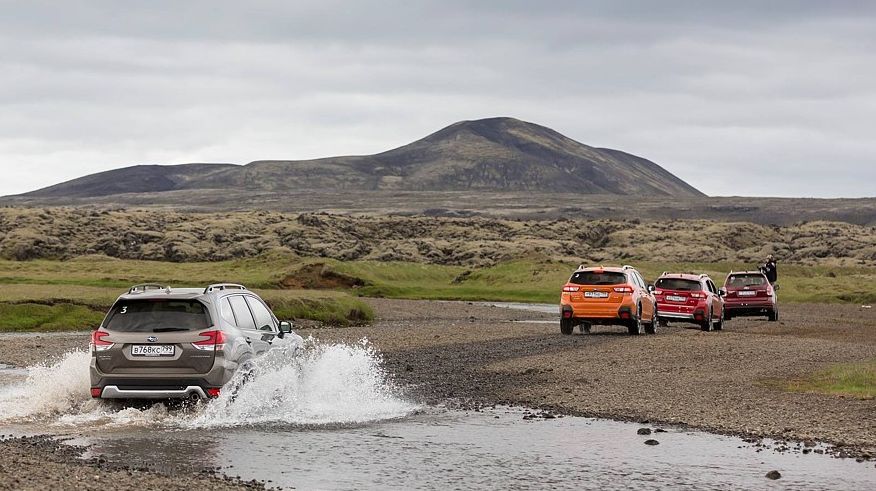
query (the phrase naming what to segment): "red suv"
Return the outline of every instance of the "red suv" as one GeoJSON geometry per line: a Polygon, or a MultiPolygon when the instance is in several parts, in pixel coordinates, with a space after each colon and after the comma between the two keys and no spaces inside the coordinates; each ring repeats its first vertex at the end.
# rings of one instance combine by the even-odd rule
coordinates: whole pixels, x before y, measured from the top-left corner
{"type": "Polygon", "coordinates": [[[659,321],[664,325],[670,320],[679,320],[698,324],[703,331],[722,330],[725,316],[725,310],[723,294],[715,285],[709,276],[705,274],[678,274],[663,273],[655,283],[655,294],[657,301],[657,313],[659,321]]]}
{"type": "Polygon", "coordinates": [[[769,321],[778,321],[779,314],[775,289],[769,282],[764,274],[759,271],[745,271],[741,272],[729,272],[724,284],[726,312],[726,319],[738,316],[766,316],[769,321]]]}

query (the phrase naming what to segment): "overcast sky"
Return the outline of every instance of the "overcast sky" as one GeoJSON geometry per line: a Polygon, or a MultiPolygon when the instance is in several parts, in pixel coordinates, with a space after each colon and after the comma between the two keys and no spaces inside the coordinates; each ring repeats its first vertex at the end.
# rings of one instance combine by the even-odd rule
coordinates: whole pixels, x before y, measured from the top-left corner
{"type": "Polygon", "coordinates": [[[652,160],[708,194],[835,197],[876,196],[876,2],[802,1],[705,2],[631,1],[334,2],[330,1],[53,1],[0,1],[0,195],[24,192],[94,172],[141,163],[246,162],[261,159],[301,159],[348,154],[369,154],[400,146],[459,120],[509,115],[547,126],[588,145],[620,149],[652,160]]]}

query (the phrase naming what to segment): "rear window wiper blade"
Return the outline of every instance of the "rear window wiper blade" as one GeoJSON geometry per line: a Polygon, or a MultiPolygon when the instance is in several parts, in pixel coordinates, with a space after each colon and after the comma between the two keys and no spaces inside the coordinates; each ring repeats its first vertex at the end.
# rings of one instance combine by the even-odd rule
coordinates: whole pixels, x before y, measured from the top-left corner
{"type": "Polygon", "coordinates": [[[153,329],[153,332],[159,333],[160,332],[173,332],[184,331],[188,331],[191,329],[185,328],[181,328],[174,327],[170,328],[157,328],[153,329]]]}

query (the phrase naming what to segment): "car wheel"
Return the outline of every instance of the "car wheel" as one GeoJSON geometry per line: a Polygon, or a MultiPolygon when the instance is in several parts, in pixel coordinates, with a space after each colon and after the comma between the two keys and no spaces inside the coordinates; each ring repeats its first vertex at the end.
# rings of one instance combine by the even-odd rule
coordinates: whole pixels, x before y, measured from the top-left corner
{"type": "Polygon", "coordinates": [[[659,318],[658,321],[659,328],[660,327],[668,327],[669,325],[669,321],[663,318],[659,318]]]}
{"type": "Polygon", "coordinates": [[[582,334],[590,334],[592,324],[589,322],[582,322],[580,325],[580,330],[582,334]]]}
{"type": "Polygon", "coordinates": [[[574,325],[571,319],[561,319],[560,324],[560,330],[563,335],[570,335],[573,333],[574,325]]]}
{"type": "Polygon", "coordinates": [[[768,321],[774,322],[778,320],[779,316],[778,310],[774,309],[768,313],[768,321]]]}
{"type": "Polygon", "coordinates": [[[701,330],[704,331],[712,331],[713,325],[713,321],[712,317],[713,313],[710,308],[710,310],[704,321],[701,325],[701,330]]]}
{"type": "Polygon", "coordinates": [[[631,320],[628,326],[628,331],[630,335],[638,335],[644,333],[644,325],[641,319],[642,310],[640,304],[637,309],[637,314],[634,319],[631,320]]]}
{"type": "Polygon", "coordinates": [[[716,331],[723,330],[724,323],[725,317],[725,313],[722,308],[720,319],[715,323],[714,328],[716,331]]]}

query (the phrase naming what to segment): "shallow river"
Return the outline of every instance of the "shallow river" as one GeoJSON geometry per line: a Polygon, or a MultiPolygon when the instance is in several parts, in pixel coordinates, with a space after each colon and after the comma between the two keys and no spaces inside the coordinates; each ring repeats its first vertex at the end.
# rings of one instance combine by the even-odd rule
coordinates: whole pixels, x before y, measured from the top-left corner
{"type": "Polygon", "coordinates": [[[420,406],[404,399],[383,374],[378,353],[367,345],[320,344],[313,341],[302,354],[279,353],[260,360],[254,380],[232,398],[226,392],[215,400],[186,409],[154,405],[134,408],[88,398],[87,352],[72,352],[54,365],[23,370],[0,367],[0,433],[51,434],[73,438],[69,443],[89,446],[87,457],[103,455],[109,460],[171,473],[186,473],[217,466],[223,474],[270,481],[268,485],[286,488],[434,488],[485,489],[508,488],[628,489],[876,489],[876,469],[872,464],[796,452],[782,453],[748,444],[737,438],[671,428],[649,435],[636,434],[642,425],[574,417],[524,419],[524,410],[506,408],[463,412],[420,406]],[[771,482],[764,475],[778,469],[783,478],[771,482]],[[647,439],[657,440],[659,445],[645,445],[647,439]]]}

